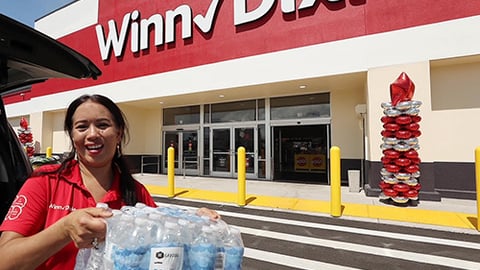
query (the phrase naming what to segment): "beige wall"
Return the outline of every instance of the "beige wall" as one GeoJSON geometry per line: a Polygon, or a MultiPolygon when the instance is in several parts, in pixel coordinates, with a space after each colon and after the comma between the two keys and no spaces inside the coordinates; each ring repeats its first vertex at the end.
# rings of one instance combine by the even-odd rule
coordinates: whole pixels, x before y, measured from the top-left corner
{"type": "MultiPolygon", "coordinates": [[[[50,145],[51,143],[53,153],[59,153],[70,152],[71,148],[70,141],[63,128],[65,115],[65,112],[53,112],[46,114],[45,119],[49,118],[49,120],[51,127],[51,140],[50,145]]],[[[50,142],[44,141],[43,143],[48,145],[50,142]]]]}
{"type": "Polygon", "coordinates": [[[453,110],[476,109],[480,108],[480,62],[475,62],[473,63],[463,63],[441,64],[433,65],[431,69],[432,107],[433,111],[453,110]]]}
{"type": "Polygon", "coordinates": [[[161,141],[162,109],[155,110],[149,109],[144,109],[123,104],[120,106],[126,116],[129,126],[130,140],[124,150],[124,154],[154,154],[161,155],[161,141]]]}
{"type": "Polygon", "coordinates": [[[480,127],[479,123],[480,115],[480,63],[457,63],[432,67],[431,71],[432,97],[432,124],[435,135],[435,142],[431,150],[437,161],[449,161],[474,162],[474,151],[476,147],[480,146],[480,127]]]}
{"type": "Polygon", "coordinates": [[[363,158],[363,153],[362,122],[360,116],[355,113],[355,106],[358,104],[366,103],[365,98],[364,89],[358,85],[351,85],[350,88],[333,89],[330,97],[331,101],[332,115],[331,130],[331,144],[340,148],[342,158],[363,158]]]}

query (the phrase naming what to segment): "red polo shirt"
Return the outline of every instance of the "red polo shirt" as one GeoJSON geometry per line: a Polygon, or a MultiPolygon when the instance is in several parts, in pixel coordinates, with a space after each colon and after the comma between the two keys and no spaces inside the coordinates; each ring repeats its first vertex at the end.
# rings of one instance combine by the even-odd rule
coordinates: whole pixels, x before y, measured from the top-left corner
{"type": "MultiPolygon", "coordinates": [[[[51,174],[31,177],[25,183],[17,195],[4,221],[0,227],[0,231],[13,231],[26,236],[34,235],[49,226],[76,209],[91,207],[95,207],[97,203],[83,183],[80,172],[78,162],[72,161],[71,166],[59,175],[57,174],[51,174]]],[[[72,242],[65,247],[49,259],[37,269],[57,269],[61,270],[70,269],[74,269],[75,261],[78,250],[72,242]]],[[[101,201],[108,204],[111,209],[119,209],[126,204],[121,200],[120,181],[120,174],[116,170],[113,184],[110,189],[101,201]]],[[[138,201],[143,202],[148,206],[157,207],[152,197],[141,183],[135,181],[138,201]]],[[[47,165],[40,168],[42,170],[55,170],[60,165],[47,165]]]]}

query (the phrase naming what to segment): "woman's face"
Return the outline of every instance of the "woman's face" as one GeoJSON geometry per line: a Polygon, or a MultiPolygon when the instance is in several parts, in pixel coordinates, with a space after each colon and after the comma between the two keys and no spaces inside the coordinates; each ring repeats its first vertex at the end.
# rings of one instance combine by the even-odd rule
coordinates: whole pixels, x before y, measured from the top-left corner
{"type": "Polygon", "coordinates": [[[86,166],[93,167],[97,167],[110,166],[113,158],[116,152],[117,145],[121,142],[122,132],[117,126],[109,110],[101,104],[90,101],[87,101],[78,107],[72,117],[73,127],[71,134],[72,140],[78,156],[79,161],[86,166]]]}

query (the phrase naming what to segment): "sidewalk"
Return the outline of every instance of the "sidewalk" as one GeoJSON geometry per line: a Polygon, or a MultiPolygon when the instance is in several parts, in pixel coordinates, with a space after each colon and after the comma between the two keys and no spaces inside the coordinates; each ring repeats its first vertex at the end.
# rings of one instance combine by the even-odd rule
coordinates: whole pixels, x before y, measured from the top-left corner
{"type": "MultiPolygon", "coordinates": [[[[416,206],[396,206],[384,204],[376,197],[368,197],[362,192],[349,192],[348,187],[341,187],[342,218],[351,218],[372,220],[383,223],[404,223],[410,226],[427,227],[449,230],[453,230],[467,233],[480,234],[477,230],[477,205],[475,200],[464,200],[443,198],[441,202],[422,201],[416,206]]],[[[247,180],[246,187],[246,207],[253,206],[274,209],[279,209],[312,213],[330,215],[330,186],[322,185],[302,184],[267,181],[247,180]]],[[[175,175],[175,198],[215,202],[236,205],[238,196],[237,189],[238,185],[237,179],[188,176],[175,175]]],[[[164,174],[134,174],[135,178],[144,184],[152,195],[168,196],[168,177],[164,174]]]]}

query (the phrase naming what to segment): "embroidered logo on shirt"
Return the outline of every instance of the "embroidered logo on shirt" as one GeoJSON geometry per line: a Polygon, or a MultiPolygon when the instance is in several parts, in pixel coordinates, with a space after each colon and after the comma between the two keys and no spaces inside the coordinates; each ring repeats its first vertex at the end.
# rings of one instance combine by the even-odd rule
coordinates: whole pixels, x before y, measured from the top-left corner
{"type": "Polygon", "coordinates": [[[49,206],[50,209],[66,211],[74,211],[77,209],[72,206],[68,205],[61,206],[63,205],[58,205],[54,203],[51,203],[49,206]]]}
{"type": "Polygon", "coordinates": [[[23,210],[27,203],[27,198],[23,195],[17,195],[8,212],[5,219],[8,220],[14,220],[16,219],[22,214],[23,210]]]}

